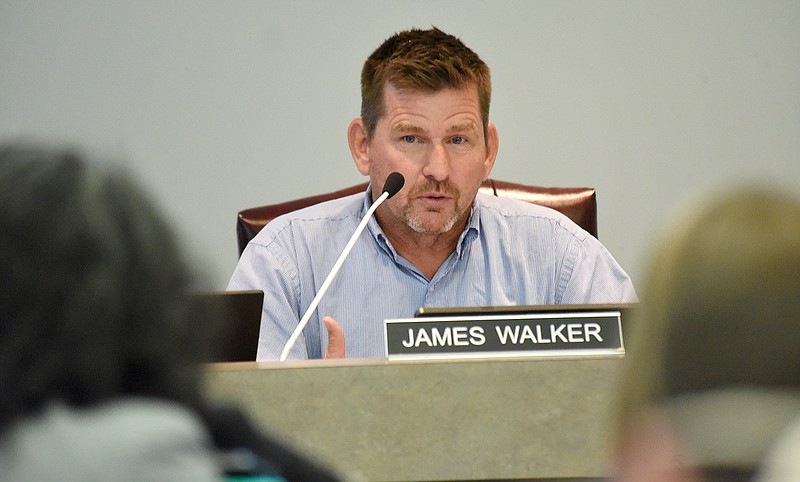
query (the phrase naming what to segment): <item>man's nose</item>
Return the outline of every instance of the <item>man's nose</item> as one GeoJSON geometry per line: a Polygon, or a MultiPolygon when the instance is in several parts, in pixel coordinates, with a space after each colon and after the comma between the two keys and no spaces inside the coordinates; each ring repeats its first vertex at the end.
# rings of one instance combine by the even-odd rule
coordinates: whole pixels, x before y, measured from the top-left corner
{"type": "Polygon", "coordinates": [[[443,181],[449,176],[451,167],[449,154],[445,146],[440,143],[433,143],[427,157],[425,165],[423,169],[423,174],[427,177],[437,181],[443,181]]]}

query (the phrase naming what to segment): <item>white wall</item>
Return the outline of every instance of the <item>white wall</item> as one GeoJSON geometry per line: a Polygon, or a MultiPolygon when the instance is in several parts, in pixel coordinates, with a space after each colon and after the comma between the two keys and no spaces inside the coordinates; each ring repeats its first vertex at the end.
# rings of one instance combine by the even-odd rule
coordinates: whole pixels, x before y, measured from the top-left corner
{"type": "Polygon", "coordinates": [[[501,135],[501,151],[493,174],[495,178],[542,185],[590,185],[598,188],[600,238],[637,282],[653,236],[675,204],[689,193],[736,180],[775,182],[800,192],[800,2],[790,1],[514,1],[508,0],[304,1],[54,1],[2,0],[0,7],[0,140],[28,137],[70,141],[123,156],[173,218],[181,221],[179,230],[215,288],[223,289],[236,262],[235,215],[239,209],[348,186],[363,180],[353,166],[345,138],[346,126],[359,112],[359,70],[364,59],[386,37],[398,30],[435,25],[460,37],[492,67],[494,92],[491,116],[501,135]]]}

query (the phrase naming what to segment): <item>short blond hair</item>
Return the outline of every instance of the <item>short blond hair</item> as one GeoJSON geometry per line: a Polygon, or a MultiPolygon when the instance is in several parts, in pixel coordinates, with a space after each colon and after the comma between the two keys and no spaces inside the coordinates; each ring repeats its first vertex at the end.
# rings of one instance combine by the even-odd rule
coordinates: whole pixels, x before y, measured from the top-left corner
{"type": "Polygon", "coordinates": [[[624,422],[660,400],[686,393],[737,387],[758,386],[779,389],[800,387],[800,234],[800,199],[772,188],[736,186],[713,195],[694,199],[665,232],[651,262],[624,365],[619,408],[620,421],[624,422]]]}

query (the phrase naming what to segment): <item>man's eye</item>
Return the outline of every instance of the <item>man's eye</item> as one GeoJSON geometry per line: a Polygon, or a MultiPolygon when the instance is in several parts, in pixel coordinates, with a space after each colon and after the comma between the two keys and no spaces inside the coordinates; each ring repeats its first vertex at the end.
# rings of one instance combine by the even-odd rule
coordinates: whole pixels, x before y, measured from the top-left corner
{"type": "Polygon", "coordinates": [[[414,143],[416,140],[416,136],[412,135],[407,135],[403,137],[403,141],[407,143],[414,143]]]}
{"type": "Polygon", "coordinates": [[[463,144],[465,141],[466,140],[462,137],[460,136],[456,136],[452,138],[451,141],[454,144],[463,144]]]}

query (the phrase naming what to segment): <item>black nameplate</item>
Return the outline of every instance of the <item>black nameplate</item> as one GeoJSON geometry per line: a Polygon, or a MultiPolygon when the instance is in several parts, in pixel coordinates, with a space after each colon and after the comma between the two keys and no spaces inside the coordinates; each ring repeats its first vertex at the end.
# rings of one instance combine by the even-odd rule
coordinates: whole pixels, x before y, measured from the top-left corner
{"type": "Polygon", "coordinates": [[[621,322],[621,315],[619,311],[598,312],[550,313],[499,315],[456,316],[385,320],[386,357],[390,359],[422,359],[500,357],[600,355],[624,355],[621,322]]]}

